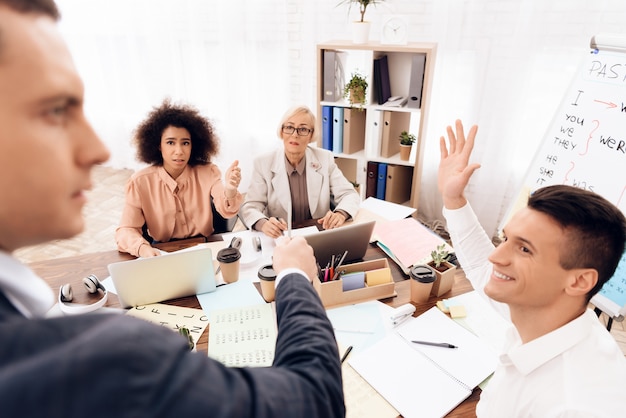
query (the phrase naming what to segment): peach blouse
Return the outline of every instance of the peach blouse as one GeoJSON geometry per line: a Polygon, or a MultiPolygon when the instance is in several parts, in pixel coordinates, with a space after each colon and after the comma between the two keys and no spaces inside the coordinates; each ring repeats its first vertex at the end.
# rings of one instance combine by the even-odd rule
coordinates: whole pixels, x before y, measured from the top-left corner
{"type": "Polygon", "coordinates": [[[236,215],[243,200],[242,195],[238,192],[234,198],[226,198],[219,168],[213,163],[205,165],[187,166],[177,179],[173,179],[162,166],[153,166],[147,167],[133,174],[128,181],[126,187],[126,200],[119,226],[116,230],[115,237],[119,251],[130,253],[135,256],[139,256],[139,247],[143,244],[150,244],[142,237],[142,226],[147,223],[149,235],[154,239],[161,242],[200,235],[209,236],[214,232],[210,197],[212,196],[217,210],[223,217],[230,218],[236,215]]]}

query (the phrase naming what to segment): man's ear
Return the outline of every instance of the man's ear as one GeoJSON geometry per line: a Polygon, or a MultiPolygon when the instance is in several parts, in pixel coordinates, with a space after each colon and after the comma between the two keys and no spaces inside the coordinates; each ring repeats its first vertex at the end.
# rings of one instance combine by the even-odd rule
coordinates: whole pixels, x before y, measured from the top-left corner
{"type": "Polygon", "coordinates": [[[571,296],[580,296],[585,295],[591,291],[591,290],[596,284],[598,280],[598,272],[594,269],[574,269],[565,289],[566,293],[571,296]]]}

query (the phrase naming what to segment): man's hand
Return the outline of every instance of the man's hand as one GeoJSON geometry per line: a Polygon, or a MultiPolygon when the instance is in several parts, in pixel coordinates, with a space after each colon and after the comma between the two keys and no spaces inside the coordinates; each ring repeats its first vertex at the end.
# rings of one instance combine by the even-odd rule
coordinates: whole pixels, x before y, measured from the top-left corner
{"type": "Polygon", "coordinates": [[[473,172],[480,167],[480,163],[469,164],[469,159],[474,146],[474,142],[478,127],[475,125],[470,128],[466,139],[462,123],[459,119],[455,121],[456,134],[451,125],[447,127],[449,150],[446,144],[445,136],[440,136],[440,149],[441,157],[438,174],[438,187],[443,199],[444,206],[449,209],[457,209],[465,205],[467,202],[464,196],[464,191],[473,172]]]}
{"type": "Polygon", "coordinates": [[[304,238],[299,235],[291,239],[287,237],[282,237],[277,240],[275,249],[273,255],[273,269],[277,274],[288,268],[297,268],[306,273],[310,281],[317,276],[317,266],[312,247],[310,247],[304,238]]]}

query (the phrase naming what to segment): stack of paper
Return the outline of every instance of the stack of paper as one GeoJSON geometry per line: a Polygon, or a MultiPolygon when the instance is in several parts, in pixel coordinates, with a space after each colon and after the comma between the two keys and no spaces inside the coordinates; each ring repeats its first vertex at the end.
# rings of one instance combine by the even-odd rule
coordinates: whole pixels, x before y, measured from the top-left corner
{"type": "Polygon", "coordinates": [[[449,252],[453,251],[453,248],[446,243],[442,238],[413,218],[407,218],[388,222],[380,225],[376,225],[373,235],[376,239],[379,246],[389,257],[397,263],[404,273],[408,275],[410,270],[411,266],[429,263],[432,259],[430,254],[439,245],[444,244],[449,252]]]}

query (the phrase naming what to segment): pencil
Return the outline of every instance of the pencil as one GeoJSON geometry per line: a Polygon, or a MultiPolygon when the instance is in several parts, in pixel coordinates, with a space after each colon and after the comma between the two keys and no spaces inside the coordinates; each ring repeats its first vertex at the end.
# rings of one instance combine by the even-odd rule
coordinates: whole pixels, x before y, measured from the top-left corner
{"type": "Polygon", "coordinates": [[[353,348],[353,346],[349,346],[344,353],[340,361],[342,363],[344,362],[352,350],[353,348]]]}
{"type": "Polygon", "coordinates": [[[291,199],[289,199],[288,204],[288,220],[287,218],[288,227],[287,234],[288,238],[291,238],[292,222],[292,204],[291,199]]]}

